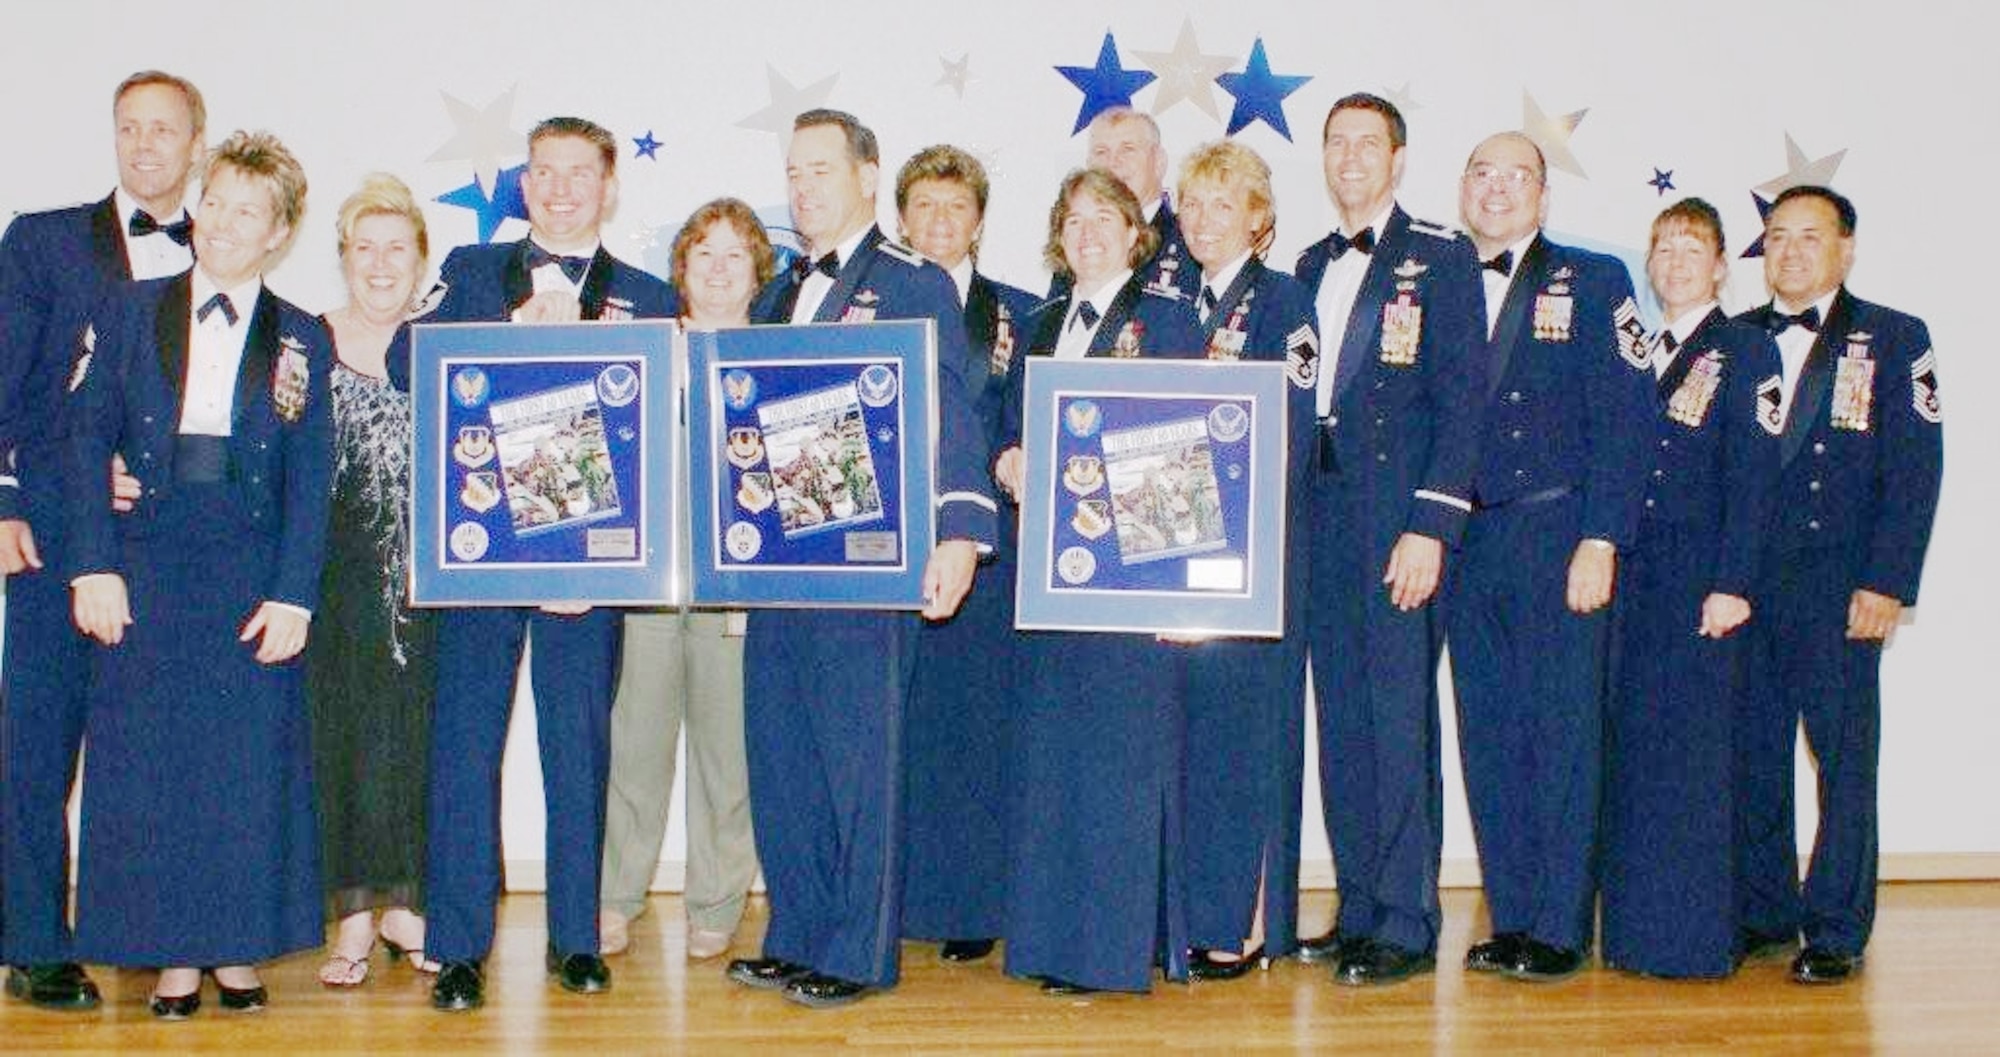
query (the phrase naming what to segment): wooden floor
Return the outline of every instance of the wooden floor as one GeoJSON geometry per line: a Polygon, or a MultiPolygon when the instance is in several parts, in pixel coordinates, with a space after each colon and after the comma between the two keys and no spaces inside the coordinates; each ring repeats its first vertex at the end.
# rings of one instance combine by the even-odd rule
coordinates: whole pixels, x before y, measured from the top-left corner
{"type": "MultiPolygon", "coordinates": [[[[1561,985],[1530,985],[1465,974],[1457,961],[1484,921],[1476,890],[1447,891],[1439,974],[1397,988],[1357,991],[1333,986],[1324,971],[1289,962],[1239,981],[1157,988],[1152,995],[1054,999],[1000,974],[996,958],[967,967],[941,963],[930,945],[905,945],[903,985],[844,1010],[810,1011],[726,981],[721,962],[687,963],[678,899],[662,895],[636,926],[634,950],[613,960],[615,990],[590,999],[567,995],[545,981],[541,898],[516,894],[505,901],[484,1011],[446,1016],[429,1010],[426,980],[377,956],[374,979],[357,991],[324,990],[313,980],[318,956],[299,956],[265,969],[274,1005],[259,1014],[226,1016],[215,1007],[212,984],[203,1011],[190,1023],[156,1024],[145,1008],[151,973],[96,971],[108,1002],[93,1015],[48,1014],[8,999],[0,1008],[0,1052],[37,1054],[121,1052],[551,1054],[814,1052],[840,1047],[898,1052],[982,1051],[1006,1053],[1332,1051],[1354,1045],[1370,1051],[1465,1053],[2000,1053],[2000,883],[1924,883],[1886,886],[1865,973],[1848,987],[1804,988],[1787,982],[1782,962],[1751,965],[1728,983],[1672,983],[1595,969],[1561,985]]],[[[754,902],[740,953],[753,953],[765,911],[754,902]]],[[[1325,921],[1331,893],[1307,893],[1305,921],[1325,921]]]]}

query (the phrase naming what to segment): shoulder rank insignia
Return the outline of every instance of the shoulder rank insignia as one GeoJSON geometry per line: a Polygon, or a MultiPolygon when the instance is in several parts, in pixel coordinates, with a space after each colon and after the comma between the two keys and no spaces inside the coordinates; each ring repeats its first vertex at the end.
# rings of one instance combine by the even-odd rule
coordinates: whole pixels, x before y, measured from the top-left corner
{"type": "Polygon", "coordinates": [[[927,261],[913,249],[896,241],[886,239],[878,243],[878,250],[884,255],[914,267],[921,267],[927,261]]]}
{"type": "Polygon", "coordinates": [[[1293,385],[1303,389],[1312,389],[1316,384],[1320,357],[1315,334],[1310,324],[1301,324],[1285,337],[1287,377],[1293,385]]]}
{"type": "Polygon", "coordinates": [[[1911,364],[1912,399],[1913,408],[1919,417],[1933,424],[1941,424],[1942,418],[1941,402],[1937,389],[1934,350],[1927,350],[1911,364]]]}
{"type": "Polygon", "coordinates": [[[307,402],[310,367],[304,344],[293,336],[287,335],[280,338],[280,351],[272,383],[272,398],[275,411],[286,423],[297,423],[303,415],[307,402]]]}
{"type": "Polygon", "coordinates": [[[1756,386],[1756,415],[1758,423],[1767,433],[1775,436],[1783,432],[1784,414],[1782,405],[1783,385],[1781,376],[1773,374],[1756,386]]]}
{"type": "Polygon", "coordinates": [[[1650,358],[1643,326],[1634,298],[1628,294],[1613,312],[1613,319],[1618,349],[1621,358],[1635,369],[1647,369],[1650,358]]]}
{"type": "Polygon", "coordinates": [[[79,389],[85,380],[93,357],[96,338],[93,324],[87,324],[85,330],[80,337],[78,351],[67,385],[67,391],[73,393],[79,389]]]}
{"type": "Polygon", "coordinates": [[[1461,232],[1456,228],[1421,219],[1412,218],[1408,229],[1413,232],[1447,240],[1455,240],[1461,232]]]}

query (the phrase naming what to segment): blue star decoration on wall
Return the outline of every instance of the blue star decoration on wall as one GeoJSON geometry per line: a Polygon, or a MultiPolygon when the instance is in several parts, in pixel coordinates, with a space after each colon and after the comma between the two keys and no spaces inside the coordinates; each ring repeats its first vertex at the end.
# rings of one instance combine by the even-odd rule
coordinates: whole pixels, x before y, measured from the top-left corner
{"type": "Polygon", "coordinates": [[[527,167],[526,163],[498,172],[492,194],[488,195],[476,174],[471,183],[439,196],[434,201],[471,210],[477,215],[480,244],[489,243],[504,220],[510,218],[529,219],[520,183],[527,167]]]}
{"type": "Polygon", "coordinates": [[[1081,131],[1101,112],[1116,107],[1132,105],[1132,94],[1156,79],[1156,74],[1142,70],[1126,70],[1121,66],[1113,33],[1106,31],[1094,68],[1059,66],[1054,68],[1085,94],[1072,134],[1081,131]]]}
{"type": "Polygon", "coordinates": [[[1757,235],[1740,256],[1741,259],[1759,258],[1764,255],[1763,247],[1764,239],[1762,227],[1773,207],[1772,200],[1765,198],[1755,191],[1751,191],[1753,202],[1759,215],[1760,229],[1757,235]]]}
{"type": "Polygon", "coordinates": [[[1652,179],[1647,181],[1648,185],[1654,187],[1658,196],[1663,196],[1666,191],[1675,189],[1672,179],[1673,170],[1662,170],[1653,168],[1654,175],[1652,179]]]}
{"type": "Polygon", "coordinates": [[[1255,43],[1242,73],[1226,73],[1216,78],[1216,82],[1235,99],[1226,134],[1233,135],[1255,121],[1263,121],[1289,142],[1291,138],[1282,106],[1284,99],[1311,80],[1310,76],[1275,75],[1271,70],[1263,42],[1260,36],[1255,43]]]}
{"type": "Polygon", "coordinates": [[[650,128],[640,137],[633,138],[636,148],[635,159],[642,158],[657,161],[656,152],[663,144],[653,138],[650,128]]]}

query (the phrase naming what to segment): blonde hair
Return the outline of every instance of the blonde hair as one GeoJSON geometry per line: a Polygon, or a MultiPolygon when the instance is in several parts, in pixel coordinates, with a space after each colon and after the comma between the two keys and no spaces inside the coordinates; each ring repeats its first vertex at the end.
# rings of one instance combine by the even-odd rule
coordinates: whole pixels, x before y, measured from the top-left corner
{"type": "Polygon", "coordinates": [[[420,262],[428,261],[428,236],[426,220],[409,187],[394,175],[376,171],[364,177],[361,187],[347,197],[340,206],[336,222],[337,245],[340,256],[345,257],[359,221],[367,217],[380,215],[405,218],[413,227],[420,262]]]}
{"type": "Polygon", "coordinates": [[[294,233],[306,208],[307,181],[303,168],[291,152],[271,132],[238,130],[210,152],[204,171],[204,180],[210,179],[218,166],[230,168],[243,175],[263,180],[271,194],[278,221],[294,233]]]}
{"type": "Polygon", "coordinates": [[[1233,140],[1224,139],[1201,145],[1189,153],[1182,162],[1176,193],[1185,202],[1190,185],[1209,184],[1232,190],[1240,188],[1247,192],[1249,209],[1264,212],[1264,223],[1250,232],[1252,252],[1260,258],[1269,250],[1275,235],[1276,214],[1270,167],[1254,150],[1233,140]]]}

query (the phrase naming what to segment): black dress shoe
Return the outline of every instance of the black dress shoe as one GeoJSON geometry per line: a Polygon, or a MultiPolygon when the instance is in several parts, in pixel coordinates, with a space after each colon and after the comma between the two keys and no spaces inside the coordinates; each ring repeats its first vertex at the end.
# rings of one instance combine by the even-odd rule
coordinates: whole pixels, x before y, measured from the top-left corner
{"type": "Polygon", "coordinates": [[[1765,932],[1748,928],[1739,930],[1737,941],[1737,962],[1761,961],[1789,954],[1796,941],[1795,934],[1787,932],[1765,932]]]}
{"type": "Polygon", "coordinates": [[[1098,993],[1098,989],[1053,977],[1043,977],[1039,988],[1043,994],[1057,997],[1088,995],[1098,993]]]}
{"type": "Polygon", "coordinates": [[[808,972],[791,979],[784,987],[784,997],[792,1002],[812,1008],[829,1008],[851,1004],[858,1001],[872,990],[868,985],[814,972],[808,972]]]}
{"type": "Polygon", "coordinates": [[[261,983],[247,988],[236,988],[224,985],[218,975],[215,979],[221,1008],[236,1012],[252,1012],[264,1009],[268,1003],[268,997],[266,989],[261,983]]]}
{"type": "Polygon", "coordinates": [[[764,990],[781,990],[794,980],[810,974],[809,967],[780,959],[768,958],[753,959],[734,959],[729,964],[725,973],[730,979],[749,987],[764,990]]]}
{"type": "Polygon", "coordinates": [[[1347,947],[1353,941],[1343,936],[1337,927],[1322,935],[1301,940],[1294,953],[1299,961],[1309,964],[1338,962],[1344,955],[1347,947]]]}
{"type": "Polygon", "coordinates": [[[81,1011],[95,1009],[100,1005],[100,995],[97,987],[75,962],[33,965],[9,970],[6,982],[7,993],[40,1008],[67,1011],[81,1011]]]}
{"type": "Polygon", "coordinates": [[[1586,958],[1581,950],[1552,946],[1530,937],[1522,940],[1516,959],[1501,971],[1511,979],[1535,982],[1551,983],[1567,979],[1577,974],[1584,966],[1586,958]]]}
{"type": "Polygon", "coordinates": [[[595,953],[560,954],[551,946],[546,957],[547,972],[566,990],[578,994],[595,994],[611,990],[611,973],[603,958],[595,953]]]}
{"type": "Polygon", "coordinates": [[[947,940],[941,947],[940,956],[943,960],[953,962],[971,962],[985,958],[995,949],[996,941],[992,939],[947,940]]]}
{"type": "Polygon", "coordinates": [[[1808,945],[1792,962],[1790,973],[1792,981],[1803,984],[1835,984],[1847,981],[1861,970],[1863,955],[1838,953],[1817,945],[1808,945]]]}
{"type": "Polygon", "coordinates": [[[446,961],[441,964],[432,988],[432,1006],[441,1011],[467,1011],[480,1008],[483,1004],[483,971],[479,963],[474,961],[446,961]]]}
{"type": "Polygon", "coordinates": [[[1409,950],[1386,942],[1370,942],[1342,957],[1333,972],[1334,982],[1347,986],[1376,986],[1397,983],[1418,975],[1433,972],[1436,964],[1434,952],[1409,950]]]}
{"type": "Polygon", "coordinates": [[[179,1021],[191,1018],[200,1009],[201,1001],[199,986],[195,991],[183,995],[171,996],[153,995],[148,1005],[153,1016],[162,1020],[179,1021]]]}
{"type": "Polygon", "coordinates": [[[1213,950],[1202,948],[1190,949],[1188,975],[1193,980],[1226,980],[1240,978],[1253,968],[1269,966],[1261,946],[1235,960],[1217,959],[1213,950]]]}
{"type": "Polygon", "coordinates": [[[1527,938],[1523,932],[1500,932],[1488,939],[1472,945],[1465,958],[1464,967],[1469,971],[1503,973],[1516,961],[1527,938]]]}

